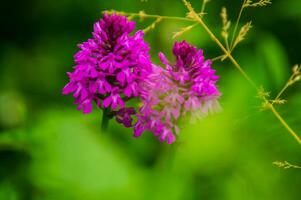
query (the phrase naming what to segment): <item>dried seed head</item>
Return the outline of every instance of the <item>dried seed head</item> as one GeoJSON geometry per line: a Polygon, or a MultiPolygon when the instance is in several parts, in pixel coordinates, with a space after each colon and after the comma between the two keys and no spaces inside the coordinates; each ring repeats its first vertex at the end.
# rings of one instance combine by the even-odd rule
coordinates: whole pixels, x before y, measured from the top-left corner
{"type": "Polygon", "coordinates": [[[239,33],[235,40],[234,45],[233,43],[233,47],[234,49],[236,45],[237,46],[240,42],[244,40],[247,34],[252,27],[252,23],[251,21],[247,23],[241,28],[239,33]]]}
{"type": "Polygon", "coordinates": [[[294,165],[286,161],[277,161],[273,162],[273,164],[274,165],[280,168],[286,169],[293,168],[300,169],[301,167],[296,165],[294,165]]]}
{"type": "Polygon", "coordinates": [[[299,74],[301,69],[301,65],[295,65],[292,69],[292,70],[294,74],[299,74]]]}
{"type": "Polygon", "coordinates": [[[184,33],[192,29],[195,25],[191,25],[186,27],[181,28],[181,30],[177,32],[175,32],[173,33],[173,37],[172,38],[174,39],[180,36],[184,33]]]}
{"type": "Polygon", "coordinates": [[[266,98],[270,97],[270,92],[265,91],[265,90],[262,86],[258,89],[258,93],[257,97],[261,99],[268,99],[266,98]]]}
{"type": "Polygon", "coordinates": [[[285,104],[287,101],[288,100],[282,99],[274,99],[276,100],[272,100],[272,104],[276,104],[281,105],[285,104]]]}
{"type": "Polygon", "coordinates": [[[258,0],[257,2],[253,2],[253,0],[247,0],[244,5],[244,7],[264,7],[270,5],[268,4],[272,4],[272,0],[258,0]]]}
{"type": "Polygon", "coordinates": [[[229,35],[228,31],[230,27],[231,23],[232,22],[228,21],[227,9],[224,7],[223,7],[221,12],[220,14],[222,21],[223,26],[222,29],[221,36],[225,39],[227,40],[229,35]]]}
{"type": "Polygon", "coordinates": [[[290,164],[286,161],[282,162],[280,161],[276,161],[272,163],[274,164],[274,165],[280,168],[285,168],[286,169],[289,165],[290,164]]]}
{"type": "Polygon", "coordinates": [[[191,4],[191,3],[186,0],[182,0],[184,4],[188,9],[189,11],[186,15],[187,18],[194,19],[196,18],[195,14],[196,14],[191,4]]]}

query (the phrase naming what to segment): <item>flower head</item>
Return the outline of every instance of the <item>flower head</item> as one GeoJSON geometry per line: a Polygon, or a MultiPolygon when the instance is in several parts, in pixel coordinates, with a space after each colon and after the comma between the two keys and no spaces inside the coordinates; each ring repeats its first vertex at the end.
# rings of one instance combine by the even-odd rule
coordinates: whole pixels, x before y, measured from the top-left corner
{"type": "Polygon", "coordinates": [[[160,142],[167,141],[169,144],[174,142],[176,138],[174,135],[179,133],[178,123],[180,118],[190,113],[193,116],[206,116],[210,111],[218,108],[218,104],[217,100],[221,94],[216,87],[216,83],[219,77],[215,75],[215,71],[211,67],[211,61],[204,58],[202,50],[200,50],[184,41],[182,42],[176,42],[173,49],[173,53],[176,58],[175,64],[169,62],[163,53],[159,53],[160,61],[167,67],[163,68],[153,65],[152,72],[143,83],[143,91],[141,95],[142,102],[143,104],[138,115],[138,120],[135,126],[134,136],[138,137],[146,130],[152,131],[156,137],[158,135],[160,142]]]}
{"type": "Polygon", "coordinates": [[[122,124],[126,127],[132,127],[132,123],[133,119],[132,120],[132,115],[135,115],[136,113],[135,109],[132,107],[128,107],[130,108],[125,108],[121,109],[117,112],[116,117],[117,122],[122,124]]]}
{"type": "Polygon", "coordinates": [[[103,108],[109,108],[113,111],[117,111],[124,108],[126,99],[137,97],[140,93],[139,83],[143,80],[144,74],[148,72],[151,66],[149,51],[149,46],[143,41],[143,32],[140,30],[133,34],[129,35],[135,29],[135,23],[127,20],[126,16],[104,14],[103,18],[94,24],[93,37],[87,41],[79,45],[80,50],[74,57],[76,65],[73,72],[67,73],[69,77],[70,81],[63,89],[63,94],[67,94],[72,93],[79,110],[81,110],[85,113],[90,113],[92,110],[92,103],[96,102],[97,106],[103,108]]]}

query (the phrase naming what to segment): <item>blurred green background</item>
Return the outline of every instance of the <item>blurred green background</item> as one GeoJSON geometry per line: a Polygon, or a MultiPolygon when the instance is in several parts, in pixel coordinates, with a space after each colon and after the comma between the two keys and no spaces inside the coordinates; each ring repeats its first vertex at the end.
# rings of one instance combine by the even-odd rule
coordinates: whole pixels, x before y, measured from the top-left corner
{"type": "MultiPolygon", "coordinates": [[[[159,143],[151,133],[145,133],[138,139],[132,138],[132,129],[126,129],[112,120],[108,133],[102,133],[100,129],[101,111],[95,109],[91,115],[84,115],[76,109],[71,96],[61,96],[61,90],[68,80],[65,72],[72,70],[74,53],[78,50],[76,45],[90,37],[93,23],[101,17],[101,11],[108,9],[136,12],[143,10],[148,13],[177,16],[185,16],[186,10],[180,0],[86,0],[19,0],[1,2],[0,95],[0,200],[32,199],[36,200],[95,199],[172,199],[228,199],[232,200],[251,199],[277,199],[281,200],[301,199],[301,170],[295,169],[284,170],[273,166],[272,161],[284,160],[301,165],[301,148],[269,111],[260,112],[260,102],[256,97],[256,93],[228,61],[214,63],[214,67],[220,76],[219,87],[223,94],[220,100],[223,111],[196,123],[183,125],[178,144],[171,146],[159,143]]],[[[246,22],[252,19],[254,27],[246,39],[233,54],[257,84],[265,86],[273,97],[288,79],[291,66],[300,62],[301,20],[301,0],[275,1],[272,6],[246,10],[242,21],[246,22]]],[[[164,21],[144,37],[150,45],[154,62],[158,64],[157,51],[164,51],[171,59],[172,33],[189,24],[188,22],[164,21]]],[[[300,134],[301,130],[301,117],[300,112],[301,102],[300,85],[296,84],[284,94],[288,104],[277,107],[290,125],[300,134]]],[[[227,6],[231,21],[236,18],[242,1],[212,0],[207,7],[205,20],[218,36],[221,29],[220,11],[222,6],[227,6]]],[[[221,52],[200,26],[176,39],[185,39],[203,49],[207,58],[218,56],[221,52]]],[[[136,18],[138,28],[143,28],[150,24],[151,20],[140,21],[136,18]]],[[[201,0],[193,0],[193,5],[198,11],[201,7],[201,0]]]]}

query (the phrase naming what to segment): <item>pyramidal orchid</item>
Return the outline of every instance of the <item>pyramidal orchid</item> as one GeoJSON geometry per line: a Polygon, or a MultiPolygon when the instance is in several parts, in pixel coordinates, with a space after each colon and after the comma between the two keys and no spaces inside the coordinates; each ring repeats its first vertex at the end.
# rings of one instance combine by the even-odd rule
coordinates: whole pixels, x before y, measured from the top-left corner
{"type": "Polygon", "coordinates": [[[173,49],[173,53],[176,59],[175,64],[169,62],[163,53],[159,53],[159,57],[165,68],[153,65],[152,71],[143,82],[141,95],[142,105],[137,115],[138,120],[134,128],[134,136],[138,137],[146,130],[153,132],[154,135],[159,137],[160,142],[166,141],[169,144],[174,142],[176,139],[175,135],[179,133],[179,129],[178,124],[181,117],[188,115],[193,117],[198,116],[206,116],[209,112],[219,108],[218,99],[221,95],[217,88],[216,83],[219,77],[215,75],[215,71],[211,67],[211,61],[204,58],[202,51],[184,41],[182,42],[176,42],[173,49]]]}
{"type": "Polygon", "coordinates": [[[131,121],[128,116],[134,114],[134,110],[126,108],[126,101],[131,98],[136,97],[140,94],[139,84],[151,68],[148,44],[143,39],[144,33],[140,30],[132,34],[135,27],[135,23],[129,20],[124,16],[113,14],[104,14],[102,19],[94,24],[94,30],[92,34],[92,38],[83,43],[78,45],[80,49],[74,56],[75,62],[74,71],[67,73],[70,81],[63,89],[63,94],[68,94],[72,93],[79,110],[86,114],[92,112],[92,104],[94,101],[99,108],[108,109],[118,114],[117,121],[128,126],[131,121]]]}

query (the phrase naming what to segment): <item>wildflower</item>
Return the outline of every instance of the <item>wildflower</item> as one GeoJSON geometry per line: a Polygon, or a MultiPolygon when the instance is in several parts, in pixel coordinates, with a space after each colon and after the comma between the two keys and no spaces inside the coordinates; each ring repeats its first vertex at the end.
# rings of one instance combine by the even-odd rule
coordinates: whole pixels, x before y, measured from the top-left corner
{"type": "Polygon", "coordinates": [[[125,108],[121,109],[117,112],[116,117],[117,122],[122,124],[126,127],[132,127],[132,123],[133,119],[132,120],[132,115],[135,115],[136,113],[135,109],[132,107],[128,108],[125,108]]]}
{"type": "MultiPolygon", "coordinates": [[[[125,109],[125,101],[133,97],[137,97],[140,93],[139,83],[143,80],[144,74],[150,69],[151,65],[149,53],[149,46],[143,41],[144,33],[140,30],[130,35],[133,31],[135,27],[135,23],[127,20],[125,16],[114,14],[104,14],[103,18],[94,24],[93,37],[85,42],[79,45],[80,50],[74,57],[76,65],[73,72],[67,73],[69,77],[70,81],[63,89],[63,94],[67,94],[72,93],[79,110],[81,110],[85,113],[91,113],[93,102],[96,102],[97,106],[101,108],[109,108],[109,110],[117,112],[121,109],[125,109]]],[[[121,123],[128,125],[128,122],[121,123]]],[[[127,117],[124,118],[128,121],[127,117]]]]}
{"type": "Polygon", "coordinates": [[[153,65],[152,72],[143,83],[143,92],[141,93],[142,105],[138,115],[138,120],[135,125],[134,136],[138,137],[146,130],[153,132],[154,135],[159,137],[159,141],[165,141],[169,144],[173,143],[176,139],[175,134],[179,133],[178,123],[180,118],[189,114],[192,118],[206,116],[209,112],[218,109],[219,105],[217,101],[221,94],[216,87],[216,83],[219,77],[215,75],[215,71],[211,67],[211,61],[204,58],[202,50],[198,50],[193,46],[184,41],[182,42],[176,42],[173,49],[173,53],[177,61],[173,64],[170,63],[163,53],[159,53],[160,61],[167,67],[163,68],[153,65]]]}

